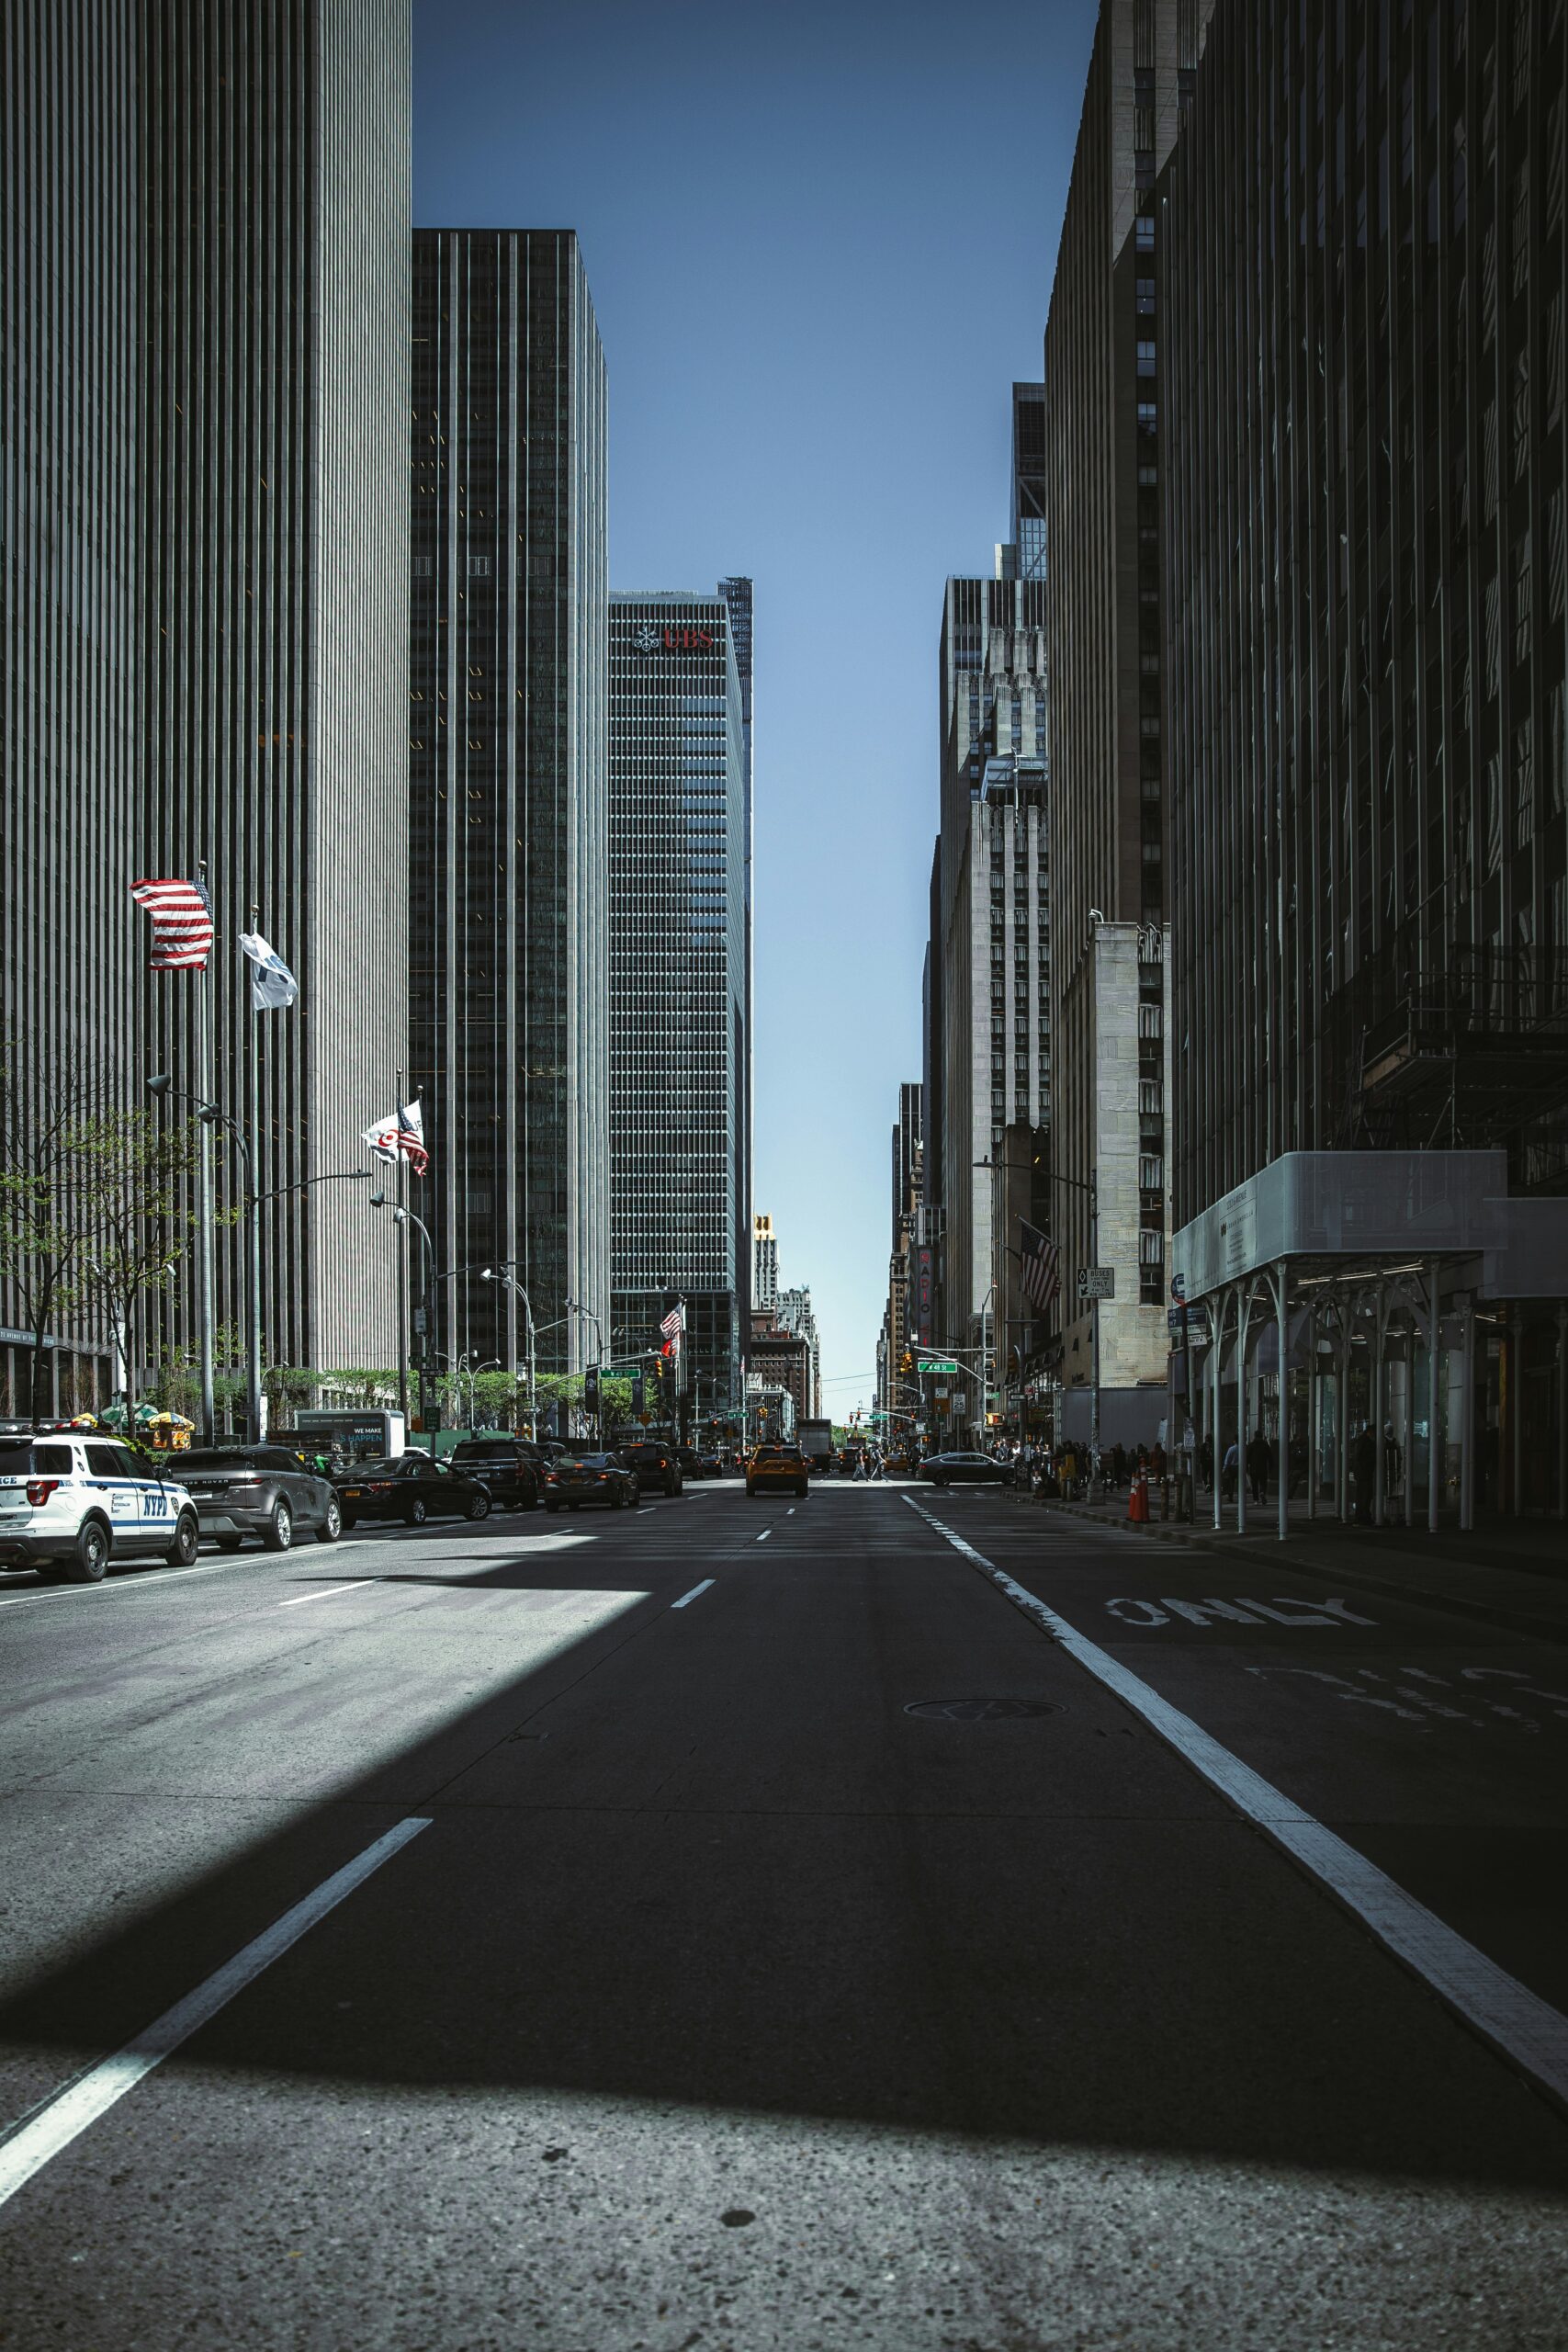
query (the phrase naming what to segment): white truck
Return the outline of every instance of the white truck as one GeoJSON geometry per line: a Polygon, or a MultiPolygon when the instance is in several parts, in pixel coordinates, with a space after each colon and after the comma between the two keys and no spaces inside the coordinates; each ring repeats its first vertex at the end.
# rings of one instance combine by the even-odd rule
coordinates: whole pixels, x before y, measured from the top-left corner
{"type": "Polygon", "coordinates": [[[802,1419],[796,1424],[796,1439],[801,1452],[807,1459],[815,1474],[820,1475],[828,1470],[835,1457],[831,1419],[802,1419]]]}

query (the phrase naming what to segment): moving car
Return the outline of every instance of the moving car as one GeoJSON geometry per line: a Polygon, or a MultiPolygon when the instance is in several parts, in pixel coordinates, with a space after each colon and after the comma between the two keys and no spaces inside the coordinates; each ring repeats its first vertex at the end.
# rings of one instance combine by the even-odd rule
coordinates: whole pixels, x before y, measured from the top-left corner
{"type": "Polygon", "coordinates": [[[771,1489],[792,1491],[799,1497],[805,1497],[808,1491],[809,1470],[806,1458],[797,1447],[768,1444],[756,1446],[746,1465],[746,1489],[749,1496],[771,1489]]]}
{"type": "Polygon", "coordinates": [[[929,1456],[920,1463],[920,1475],[940,1487],[961,1482],[1008,1484],[1014,1482],[1011,1461],[1005,1463],[977,1452],[956,1450],[929,1456]]]}
{"type": "Polygon", "coordinates": [[[447,1458],[453,1469],[484,1485],[497,1510],[531,1510],[537,1507],[549,1458],[525,1442],[504,1437],[488,1437],[463,1440],[447,1458]]]}
{"type": "Polygon", "coordinates": [[[236,1553],[248,1535],[270,1551],[288,1551],[298,1532],[312,1531],[323,1543],[336,1542],[343,1529],[344,1514],[336,1489],[329,1479],[313,1472],[297,1454],[280,1446],[191,1452],[181,1458],[180,1476],[196,1504],[202,1533],[215,1537],[220,1551],[236,1553]]]}
{"type": "Polygon", "coordinates": [[[460,1516],[475,1521],[489,1517],[492,1504],[487,1487],[477,1479],[420,1453],[367,1462],[340,1475],[336,1482],[344,1524],[351,1527],[360,1519],[399,1519],[414,1527],[432,1516],[460,1516]]]}
{"type": "Polygon", "coordinates": [[[705,1456],[696,1447],[683,1444],[677,1449],[677,1456],[682,1476],[699,1479],[710,1474],[705,1467],[705,1456]]]}
{"type": "Polygon", "coordinates": [[[714,1446],[702,1448],[700,1455],[700,1475],[705,1477],[721,1478],[728,1473],[725,1454],[720,1448],[714,1446]]]}
{"type": "Polygon", "coordinates": [[[641,1490],[646,1492],[658,1486],[667,1496],[680,1495],[683,1486],[682,1468],[678,1450],[671,1444],[660,1442],[636,1442],[621,1448],[616,1459],[635,1473],[641,1490]]]}
{"type": "Polygon", "coordinates": [[[571,1510],[595,1504],[613,1509],[637,1506],[640,1493],[638,1478],[620,1455],[611,1453],[592,1453],[574,1456],[567,1454],[557,1457],[547,1473],[543,1500],[547,1510],[554,1512],[564,1506],[571,1510]]]}
{"type": "Polygon", "coordinates": [[[171,1566],[189,1566],[197,1556],[199,1532],[197,1511],[180,1479],[159,1475],[161,1466],[109,1438],[56,1432],[0,1437],[0,1562],[34,1567],[46,1581],[101,1581],[112,1557],[160,1557],[171,1566]]]}

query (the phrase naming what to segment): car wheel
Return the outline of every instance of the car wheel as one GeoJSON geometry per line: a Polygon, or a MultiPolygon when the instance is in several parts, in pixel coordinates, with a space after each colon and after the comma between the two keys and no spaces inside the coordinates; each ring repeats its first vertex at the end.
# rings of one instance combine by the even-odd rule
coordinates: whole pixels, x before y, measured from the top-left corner
{"type": "Polygon", "coordinates": [[[199,1527],[196,1516],[189,1511],[179,1514],[174,1542],[163,1556],[166,1564],[175,1566],[188,1566],[194,1563],[197,1555],[199,1542],[199,1527]]]}
{"type": "Polygon", "coordinates": [[[415,1496],[407,1505],[403,1514],[407,1524],[412,1527],[422,1526],[427,1519],[427,1507],[423,1498],[415,1496]]]}
{"type": "Polygon", "coordinates": [[[238,1553],[242,1546],[243,1539],[239,1535],[224,1535],[216,1539],[218,1548],[220,1553],[231,1555],[238,1553]]]}
{"type": "Polygon", "coordinates": [[[322,1522],[318,1532],[320,1541],[325,1544],[335,1543],[341,1535],[344,1523],[344,1518],[338,1501],[333,1498],[327,1504],[322,1522]]]}
{"type": "Polygon", "coordinates": [[[61,1564],[66,1580],[83,1583],[99,1582],[105,1577],[110,1555],[110,1540],[107,1530],[100,1520],[87,1519],[79,1531],[74,1551],[69,1561],[61,1564]]]}
{"type": "Polygon", "coordinates": [[[804,1498],[807,1496],[808,1490],[807,1481],[803,1480],[798,1482],[795,1490],[798,1498],[804,1498]]]}
{"type": "Polygon", "coordinates": [[[275,1505],[267,1524],[262,1534],[263,1548],[276,1552],[283,1552],[291,1548],[293,1529],[292,1514],[288,1502],[280,1498],[275,1505]]]}
{"type": "Polygon", "coordinates": [[[482,1491],[471,1497],[466,1510],[466,1518],[472,1521],[482,1521],[490,1515],[491,1505],[490,1496],[482,1491]]]}

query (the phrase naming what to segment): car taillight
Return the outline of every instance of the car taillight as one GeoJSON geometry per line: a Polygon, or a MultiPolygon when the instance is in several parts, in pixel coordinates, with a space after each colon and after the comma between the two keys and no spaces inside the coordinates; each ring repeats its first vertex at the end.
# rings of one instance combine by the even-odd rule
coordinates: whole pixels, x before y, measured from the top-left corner
{"type": "Polygon", "coordinates": [[[608,1483],[608,1474],[602,1472],[595,1475],[599,1483],[608,1483]]]}
{"type": "Polygon", "coordinates": [[[559,1483],[558,1475],[554,1472],[546,1473],[545,1484],[557,1485],[559,1483]]]}
{"type": "Polygon", "coordinates": [[[392,1481],[378,1481],[370,1483],[370,1492],[385,1492],[392,1490],[392,1481]]]}
{"type": "Polygon", "coordinates": [[[31,1506],[38,1507],[44,1504],[62,1483],[58,1478],[42,1477],[28,1480],[26,1487],[27,1499],[31,1506]]]}

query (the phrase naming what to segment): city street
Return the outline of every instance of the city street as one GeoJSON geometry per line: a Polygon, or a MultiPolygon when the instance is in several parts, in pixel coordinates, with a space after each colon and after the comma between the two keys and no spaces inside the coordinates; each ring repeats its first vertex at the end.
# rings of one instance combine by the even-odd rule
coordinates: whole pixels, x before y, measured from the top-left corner
{"type": "Polygon", "coordinates": [[[626,1514],[492,1521],[112,1576],[103,1587],[0,1592],[5,1807],[0,2346],[338,2346],[604,2352],[858,2346],[1006,2352],[1049,2346],[1559,2346],[1568,2341],[1568,2120],[1540,2083],[1562,2060],[1568,1997],[1568,1651],[1293,1572],[1151,1546],[989,1491],[835,1483],[755,1501],[728,1481],[626,1514]],[[1535,2053],[1520,2069],[1373,1935],[1333,1878],[1349,1850],[1388,1875],[1390,1928],[1443,1973],[1455,1930],[1513,1980],[1473,1970],[1481,2027],[1535,2053]]]}

